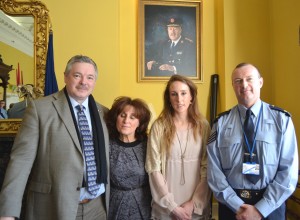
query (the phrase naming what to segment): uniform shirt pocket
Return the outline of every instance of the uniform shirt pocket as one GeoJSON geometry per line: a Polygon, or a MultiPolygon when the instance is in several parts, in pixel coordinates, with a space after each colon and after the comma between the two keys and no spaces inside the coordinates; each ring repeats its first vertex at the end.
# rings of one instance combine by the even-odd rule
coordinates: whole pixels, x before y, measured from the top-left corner
{"type": "Polygon", "coordinates": [[[238,132],[234,131],[234,127],[232,123],[224,129],[220,139],[219,142],[219,148],[222,167],[224,170],[231,169],[233,164],[237,163],[235,162],[239,160],[240,160],[240,156],[242,155],[242,150],[241,143],[242,139],[241,138],[241,134],[238,132]]]}
{"type": "Polygon", "coordinates": [[[262,155],[259,157],[264,159],[263,160],[264,164],[269,165],[277,165],[278,163],[278,155],[280,151],[278,148],[276,139],[277,135],[276,126],[273,120],[264,120],[264,125],[263,123],[262,131],[257,133],[256,140],[256,146],[258,146],[259,155],[262,155]]]}

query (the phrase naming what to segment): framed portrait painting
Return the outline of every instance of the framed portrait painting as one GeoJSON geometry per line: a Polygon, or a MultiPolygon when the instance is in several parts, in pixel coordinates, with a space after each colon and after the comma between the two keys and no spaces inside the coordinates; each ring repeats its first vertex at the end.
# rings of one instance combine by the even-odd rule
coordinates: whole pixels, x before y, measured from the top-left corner
{"type": "Polygon", "coordinates": [[[197,82],[202,82],[202,45],[201,37],[202,23],[202,5],[201,0],[191,0],[187,1],[179,0],[153,0],[149,1],[143,0],[139,0],[138,19],[138,82],[161,81],[166,81],[174,74],[184,75],[197,82]]]}

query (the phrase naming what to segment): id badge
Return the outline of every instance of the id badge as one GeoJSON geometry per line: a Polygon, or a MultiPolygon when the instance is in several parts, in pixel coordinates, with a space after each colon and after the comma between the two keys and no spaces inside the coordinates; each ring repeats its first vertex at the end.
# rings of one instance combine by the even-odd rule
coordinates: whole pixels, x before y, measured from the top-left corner
{"type": "Polygon", "coordinates": [[[254,162],[250,163],[252,162],[244,162],[243,165],[242,173],[246,175],[250,175],[248,174],[255,175],[259,175],[259,164],[258,164],[254,162]]]}
{"type": "Polygon", "coordinates": [[[246,175],[248,174],[255,175],[259,175],[259,164],[257,160],[257,155],[253,153],[252,153],[251,157],[249,153],[245,153],[244,155],[244,159],[242,173],[246,175]]]}

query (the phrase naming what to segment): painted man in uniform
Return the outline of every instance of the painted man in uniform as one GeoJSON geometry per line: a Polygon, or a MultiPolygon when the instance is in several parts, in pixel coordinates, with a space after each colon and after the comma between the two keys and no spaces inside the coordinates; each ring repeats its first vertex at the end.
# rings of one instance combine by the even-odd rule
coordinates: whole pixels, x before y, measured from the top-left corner
{"type": "Polygon", "coordinates": [[[158,46],[152,54],[153,55],[147,63],[147,68],[148,73],[159,76],[169,76],[175,74],[190,76],[196,76],[196,49],[194,43],[191,39],[182,36],[182,24],[181,20],[175,17],[171,17],[167,23],[167,30],[169,39],[156,46],[158,46]]]}

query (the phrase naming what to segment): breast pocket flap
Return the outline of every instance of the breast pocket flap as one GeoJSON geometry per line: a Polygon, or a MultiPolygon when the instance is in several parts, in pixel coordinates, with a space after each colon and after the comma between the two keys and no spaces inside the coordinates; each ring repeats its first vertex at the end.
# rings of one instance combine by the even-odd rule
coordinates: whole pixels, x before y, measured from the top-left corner
{"type": "Polygon", "coordinates": [[[236,133],[229,135],[225,135],[222,141],[223,142],[218,145],[221,147],[229,147],[240,143],[242,139],[241,138],[240,134],[234,134],[236,133]]]}
{"type": "Polygon", "coordinates": [[[275,140],[273,140],[274,138],[273,139],[272,134],[268,134],[264,133],[265,134],[257,135],[255,139],[257,140],[255,141],[259,141],[271,144],[271,143],[275,143],[275,140]]]}

